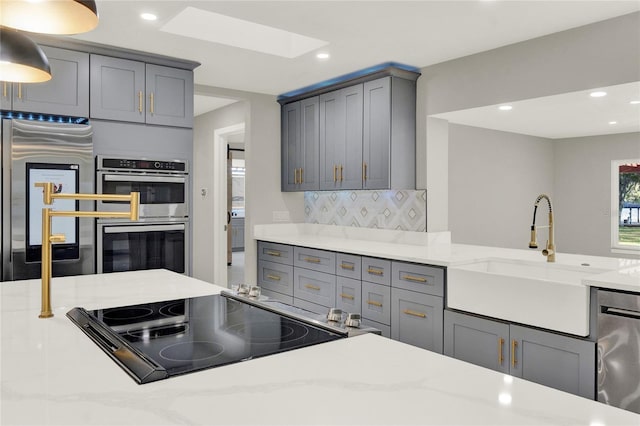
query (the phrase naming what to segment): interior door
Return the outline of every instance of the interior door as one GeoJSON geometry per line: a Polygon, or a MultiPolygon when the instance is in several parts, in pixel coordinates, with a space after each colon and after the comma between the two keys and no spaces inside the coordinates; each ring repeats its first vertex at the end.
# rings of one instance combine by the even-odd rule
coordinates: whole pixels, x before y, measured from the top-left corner
{"type": "Polygon", "coordinates": [[[227,212],[227,264],[230,265],[232,264],[232,223],[231,219],[232,205],[232,153],[227,144],[227,146],[227,212]]]}

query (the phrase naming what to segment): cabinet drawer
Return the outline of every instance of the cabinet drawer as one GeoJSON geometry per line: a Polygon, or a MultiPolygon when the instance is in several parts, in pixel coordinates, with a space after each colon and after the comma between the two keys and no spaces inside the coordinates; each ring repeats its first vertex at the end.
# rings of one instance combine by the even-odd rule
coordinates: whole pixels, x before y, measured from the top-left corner
{"type": "Polygon", "coordinates": [[[394,262],[392,264],[392,273],[391,286],[407,290],[443,297],[444,293],[444,269],[436,267],[402,262],[394,262]]]}
{"type": "Polygon", "coordinates": [[[289,265],[284,265],[272,262],[262,260],[258,262],[258,285],[265,289],[273,291],[290,296],[293,296],[293,267],[289,265]]]}
{"type": "Polygon", "coordinates": [[[362,257],[362,280],[370,282],[390,286],[391,268],[391,261],[377,258],[362,257]]]}
{"type": "Polygon", "coordinates": [[[270,299],[279,301],[289,305],[293,305],[294,301],[292,296],[286,295],[276,292],[263,288],[261,290],[261,294],[268,297],[270,299]]]}
{"type": "Polygon", "coordinates": [[[336,297],[336,276],[316,271],[296,267],[294,270],[294,299],[298,298],[330,308],[335,307],[336,297]]]}
{"type": "Polygon", "coordinates": [[[292,246],[283,244],[260,241],[258,243],[258,260],[265,260],[288,265],[293,265],[293,250],[292,246]]]}
{"type": "Polygon", "coordinates": [[[335,274],[336,262],[336,258],[335,253],[323,250],[299,247],[295,246],[294,249],[294,266],[313,270],[330,274],[335,274]]]}
{"type": "Polygon", "coordinates": [[[366,282],[362,282],[362,317],[387,325],[390,325],[391,311],[390,306],[391,288],[387,286],[383,285],[366,282]]]}
{"type": "Polygon", "coordinates": [[[353,313],[361,313],[361,304],[362,284],[360,280],[343,277],[337,277],[336,282],[336,286],[337,290],[336,295],[336,307],[341,309],[346,312],[353,313]]]}
{"type": "Polygon", "coordinates": [[[301,299],[294,299],[292,305],[298,308],[320,315],[324,315],[326,316],[329,310],[327,307],[301,299]]]}
{"type": "Polygon", "coordinates": [[[369,320],[365,318],[363,318],[361,322],[363,326],[366,326],[375,328],[381,331],[382,336],[387,338],[391,338],[391,329],[389,325],[382,324],[378,322],[369,320]]]}
{"type": "Polygon", "coordinates": [[[441,297],[418,293],[402,289],[393,288],[391,291],[392,297],[391,313],[392,312],[391,334],[393,339],[436,352],[442,353],[443,341],[443,301],[441,297]]]}
{"type": "Polygon", "coordinates": [[[362,270],[361,268],[362,262],[361,256],[342,253],[336,253],[336,275],[354,279],[360,280],[362,276],[361,274],[362,270]]]}

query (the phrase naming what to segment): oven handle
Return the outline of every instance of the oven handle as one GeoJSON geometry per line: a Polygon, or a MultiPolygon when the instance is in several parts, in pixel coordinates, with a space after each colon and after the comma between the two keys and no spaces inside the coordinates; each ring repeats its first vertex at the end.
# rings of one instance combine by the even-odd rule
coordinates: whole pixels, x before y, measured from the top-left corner
{"type": "Polygon", "coordinates": [[[127,226],[104,226],[103,231],[107,234],[119,233],[136,232],[143,232],[164,231],[181,230],[185,230],[185,224],[172,224],[170,225],[149,225],[127,226]]]}
{"type": "Polygon", "coordinates": [[[142,175],[144,176],[130,175],[103,175],[103,180],[111,182],[155,182],[178,183],[184,183],[187,179],[184,177],[156,176],[142,175]]]}

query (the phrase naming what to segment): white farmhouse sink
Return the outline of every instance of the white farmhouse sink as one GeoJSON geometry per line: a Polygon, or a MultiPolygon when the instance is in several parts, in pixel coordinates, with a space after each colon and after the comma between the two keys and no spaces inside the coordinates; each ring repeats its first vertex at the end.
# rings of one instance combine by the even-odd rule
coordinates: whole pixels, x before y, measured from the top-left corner
{"type": "Polygon", "coordinates": [[[582,284],[581,280],[589,275],[603,273],[607,270],[593,268],[589,266],[576,266],[553,263],[493,258],[462,265],[449,267],[447,273],[447,306],[453,308],[501,319],[586,337],[589,333],[589,287],[582,284]]]}

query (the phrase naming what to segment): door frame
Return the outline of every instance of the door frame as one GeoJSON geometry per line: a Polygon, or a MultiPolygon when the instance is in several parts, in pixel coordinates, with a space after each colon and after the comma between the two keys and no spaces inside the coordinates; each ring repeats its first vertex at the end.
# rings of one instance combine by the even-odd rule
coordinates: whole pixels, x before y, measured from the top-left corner
{"type": "Polygon", "coordinates": [[[213,252],[214,272],[213,283],[220,286],[228,286],[227,267],[227,233],[228,231],[227,220],[227,139],[229,136],[245,132],[245,122],[213,130],[214,131],[213,168],[213,183],[212,185],[214,197],[213,218],[214,239],[213,244],[213,252]]]}

